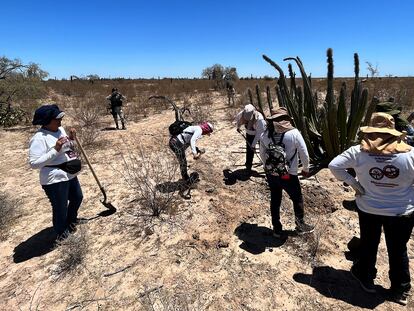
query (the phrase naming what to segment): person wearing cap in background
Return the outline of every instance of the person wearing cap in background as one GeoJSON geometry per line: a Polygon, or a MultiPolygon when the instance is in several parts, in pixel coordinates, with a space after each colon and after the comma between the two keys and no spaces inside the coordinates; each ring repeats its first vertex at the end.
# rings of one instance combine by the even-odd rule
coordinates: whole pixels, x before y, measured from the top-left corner
{"type": "Polygon", "coordinates": [[[180,166],[180,172],[184,181],[188,182],[192,182],[188,173],[186,156],[185,153],[186,149],[190,146],[194,159],[198,160],[205,151],[204,149],[199,149],[196,145],[196,141],[204,135],[210,135],[214,129],[213,125],[209,122],[203,122],[198,125],[189,126],[184,129],[182,133],[175,136],[171,136],[169,143],[169,146],[176,156],[179,162],[180,166]]]}
{"type": "Polygon", "coordinates": [[[110,101],[110,103],[111,113],[114,119],[116,127],[116,129],[119,129],[118,119],[118,115],[121,122],[123,131],[124,130],[126,130],[125,124],[125,120],[123,110],[122,111],[123,100],[126,100],[126,97],[121,94],[118,90],[117,88],[113,88],[112,91],[111,95],[107,96],[106,99],[110,101]]]}
{"type": "Polygon", "coordinates": [[[278,107],[268,119],[268,123],[267,128],[260,139],[260,154],[266,174],[266,178],[271,192],[271,199],[270,203],[273,231],[273,236],[279,239],[285,239],[286,235],[282,228],[280,220],[280,208],[282,197],[282,190],[285,190],[293,203],[295,217],[296,231],[301,234],[304,233],[309,233],[315,230],[313,226],[304,222],[304,209],[302,192],[298,176],[298,154],[302,164],[302,175],[305,177],[309,176],[309,156],[305,142],[300,132],[292,124],[292,119],[288,114],[287,109],[283,107],[278,107]],[[269,156],[268,153],[269,146],[275,142],[283,144],[288,164],[287,176],[277,176],[267,171],[266,164],[269,156]]]}
{"type": "Polygon", "coordinates": [[[81,170],[81,164],[74,150],[74,140],[76,133],[75,128],[70,128],[68,136],[65,130],[61,125],[62,119],[65,114],[56,104],[40,106],[35,112],[32,124],[41,126],[31,139],[29,146],[29,160],[30,166],[34,169],[40,169],[40,183],[51,203],[53,215],[53,228],[57,235],[58,240],[66,238],[71,232],[75,231],[75,226],[78,222],[78,210],[83,199],[82,190],[76,175],[81,170]]]}
{"type": "Polygon", "coordinates": [[[375,111],[378,112],[383,112],[393,116],[395,124],[395,129],[406,134],[405,138],[406,138],[408,144],[414,146],[414,129],[408,120],[401,116],[402,108],[397,105],[397,104],[393,102],[394,98],[390,98],[389,101],[385,102],[377,103],[375,111]]]}
{"type": "Polygon", "coordinates": [[[245,165],[248,172],[250,173],[252,167],[255,149],[256,145],[266,128],[266,122],[262,114],[256,110],[256,108],[251,104],[249,104],[244,107],[244,109],[237,114],[235,118],[238,133],[241,133],[241,127],[244,125],[246,133],[246,160],[245,165]]]}
{"type": "Polygon", "coordinates": [[[329,165],[330,170],[337,179],[350,185],[355,191],[359,219],[361,243],[359,260],[355,262],[351,269],[351,273],[365,291],[371,293],[376,293],[374,282],[376,275],[376,260],[382,227],[384,231],[389,260],[389,276],[391,283],[390,298],[396,302],[406,306],[411,286],[410,281],[409,259],[407,253],[407,243],[410,239],[414,223],[414,189],[413,185],[414,177],[414,149],[403,140],[404,135],[395,129],[394,119],[390,114],[379,112],[372,115],[369,126],[361,127],[362,140],[359,145],[351,147],[333,159],[329,165]],[[353,168],[356,173],[356,179],[347,172],[345,168],[353,168]]]}

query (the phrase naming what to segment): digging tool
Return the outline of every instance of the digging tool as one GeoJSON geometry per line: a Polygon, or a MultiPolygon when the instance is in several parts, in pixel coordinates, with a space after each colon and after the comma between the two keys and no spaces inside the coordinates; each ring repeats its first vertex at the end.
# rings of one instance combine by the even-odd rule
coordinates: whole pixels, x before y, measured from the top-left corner
{"type": "Polygon", "coordinates": [[[253,149],[249,142],[248,142],[246,137],[241,131],[237,131],[244,139],[252,149],[253,151],[254,149],[254,152],[259,159],[262,164],[263,166],[264,164],[264,163],[261,158],[257,152],[255,148],[253,149]]]}
{"type": "Polygon", "coordinates": [[[89,168],[93,175],[104,197],[102,201],[101,202],[108,210],[99,213],[99,216],[107,216],[111,215],[116,212],[116,208],[109,202],[107,201],[107,197],[106,192],[104,188],[101,184],[88,158],[88,157],[83,148],[77,137],[78,136],[75,136],[75,140],[85,160],[89,167],[89,168]]]}

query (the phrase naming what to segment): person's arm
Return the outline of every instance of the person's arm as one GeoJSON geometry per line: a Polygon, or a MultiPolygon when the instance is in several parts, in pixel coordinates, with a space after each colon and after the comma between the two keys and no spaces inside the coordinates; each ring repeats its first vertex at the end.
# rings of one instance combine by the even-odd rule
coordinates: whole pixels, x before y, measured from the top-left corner
{"type": "Polygon", "coordinates": [[[310,172],[309,171],[309,155],[306,144],[300,132],[298,130],[296,137],[296,146],[302,165],[302,170],[306,173],[310,172]]]}
{"type": "MultiPolygon", "coordinates": [[[[59,153],[60,149],[55,147],[51,148],[48,151],[44,140],[36,138],[34,138],[30,141],[29,150],[29,161],[31,168],[36,169],[41,168],[47,165],[57,157],[59,153]]],[[[62,142],[60,146],[61,149],[62,142]]],[[[65,138],[62,138],[61,141],[65,138]]],[[[59,139],[57,143],[58,145],[59,139]]]]}
{"type": "Polygon", "coordinates": [[[240,131],[241,126],[244,124],[244,119],[242,117],[243,111],[242,111],[238,113],[235,118],[237,129],[237,131],[240,131]]]}
{"type": "Polygon", "coordinates": [[[190,141],[190,144],[193,155],[197,155],[196,145],[196,141],[202,136],[202,130],[200,126],[196,126],[193,128],[195,128],[190,141]]]}
{"type": "Polygon", "coordinates": [[[262,136],[260,137],[260,141],[259,148],[261,161],[264,162],[261,164],[265,165],[267,159],[267,155],[266,151],[267,147],[267,132],[264,132],[262,136]]]}
{"type": "Polygon", "coordinates": [[[258,119],[256,125],[256,133],[253,141],[251,146],[253,150],[254,149],[256,145],[266,128],[266,121],[263,119],[258,119]]]}
{"type": "Polygon", "coordinates": [[[364,188],[361,185],[352,175],[348,173],[346,169],[354,167],[356,159],[355,154],[355,147],[352,147],[345,151],[341,154],[337,156],[330,162],[328,166],[332,173],[338,180],[346,183],[352,187],[355,190],[356,194],[364,194],[365,192],[364,188]]]}

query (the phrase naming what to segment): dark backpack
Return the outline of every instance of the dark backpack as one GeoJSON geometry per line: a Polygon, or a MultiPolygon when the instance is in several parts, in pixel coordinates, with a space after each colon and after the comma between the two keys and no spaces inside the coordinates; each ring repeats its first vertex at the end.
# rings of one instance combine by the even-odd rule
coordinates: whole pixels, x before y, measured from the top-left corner
{"type": "Polygon", "coordinates": [[[283,176],[288,175],[288,170],[290,163],[297,153],[297,149],[291,159],[287,162],[286,155],[285,146],[282,141],[285,133],[282,133],[279,142],[276,143],[275,139],[273,135],[271,137],[273,143],[270,143],[266,150],[268,157],[265,164],[265,169],[266,173],[277,176],[283,176]]]}
{"type": "Polygon", "coordinates": [[[169,131],[170,135],[175,136],[179,135],[179,134],[183,133],[184,129],[192,125],[192,123],[187,121],[179,121],[177,120],[169,126],[169,131]]]}
{"type": "Polygon", "coordinates": [[[112,94],[110,101],[111,101],[111,105],[114,106],[122,106],[123,101],[122,100],[122,95],[120,93],[116,92],[112,94]]]}

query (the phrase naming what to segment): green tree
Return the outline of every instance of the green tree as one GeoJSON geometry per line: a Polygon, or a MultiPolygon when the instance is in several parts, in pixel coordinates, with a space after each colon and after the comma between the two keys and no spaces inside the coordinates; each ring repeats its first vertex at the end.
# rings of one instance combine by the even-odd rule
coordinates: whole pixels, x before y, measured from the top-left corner
{"type": "Polygon", "coordinates": [[[24,119],[25,112],[29,112],[20,105],[25,102],[32,102],[36,99],[43,97],[44,93],[44,88],[41,81],[48,76],[48,73],[42,70],[39,65],[34,63],[24,64],[18,59],[9,59],[4,56],[0,58],[0,124],[4,126],[9,126],[16,125],[24,119]]]}
{"type": "Polygon", "coordinates": [[[223,89],[225,85],[224,81],[226,80],[230,80],[234,81],[239,79],[236,67],[225,67],[219,64],[215,64],[210,67],[205,68],[202,72],[202,78],[205,78],[214,81],[214,85],[216,89],[223,89]]]}

